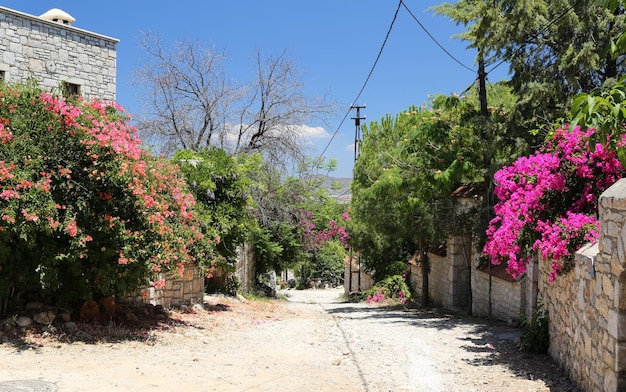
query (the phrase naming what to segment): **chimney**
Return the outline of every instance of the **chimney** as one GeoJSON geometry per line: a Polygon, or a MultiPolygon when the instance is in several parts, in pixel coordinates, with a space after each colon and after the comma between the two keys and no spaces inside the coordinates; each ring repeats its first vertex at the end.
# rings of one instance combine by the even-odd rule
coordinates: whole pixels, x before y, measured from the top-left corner
{"type": "Polygon", "coordinates": [[[54,8],[39,16],[42,19],[53,22],[65,25],[71,25],[76,20],[72,16],[62,10],[54,8]]]}

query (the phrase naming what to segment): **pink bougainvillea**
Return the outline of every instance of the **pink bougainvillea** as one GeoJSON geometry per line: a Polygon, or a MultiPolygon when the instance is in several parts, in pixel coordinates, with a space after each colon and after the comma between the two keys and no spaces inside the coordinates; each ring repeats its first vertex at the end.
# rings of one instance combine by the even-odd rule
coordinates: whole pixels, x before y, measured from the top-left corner
{"type": "Polygon", "coordinates": [[[129,118],[117,104],[79,98],[70,100],[39,91],[33,87],[13,87],[4,85],[0,89],[0,228],[0,267],[14,272],[16,276],[0,275],[0,291],[17,279],[28,279],[52,293],[71,288],[77,298],[131,291],[139,285],[146,284],[157,274],[153,271],[169,270],[182,275],[185,264],[194,262],[210,268],[214,246],[204,234],[194,215],[195,199],[189,192],[178,167],[165,159],[154,156],[143,150],[135,128],[129,124],[129,118]],[[12,252],[16,245],[21,251],[12,252]]]}
{"type": "MultiPolygon", "coordinates": [[[[338,239],[342,244],[346,245],[348,240],[350,237],[345,228],[341,224],[334,220],[329,220],[326,228],[317,228],[314,222],[310,211],[303,211],[301,214],[299,225],[302,232],[304,245],[308,250],[318,249],[322,247],[331,240],[338,239]]],[[[348,212],[344,212],[341,217],[342,221],[347,221],[351,220],[348,212]]]]}
{"type": "Polygon", "coordinates": [[[613,151],[607,150],[601,143],[590,148],[589,139],[595,132],[591,129],[583,132],[579,127],[570,130],[567,126],[555,131],[554,137],[540,151],[529,157],[521,157],[511,165],[503,168],[494,175],[496,184],[495,193],[500,201],[494,208],[495,217],[490,223],[487,233],[488,238],[484,250],[494,264],[507,263],[509,272],[515,276],[525,272],[531,252],[539,251],[544,259],[551,260],[552,268],[551,280],[569,267],[573,253],[586,241],[595,241],[599,237],[597,214],[598,195],[626,173],[613,151]]]}

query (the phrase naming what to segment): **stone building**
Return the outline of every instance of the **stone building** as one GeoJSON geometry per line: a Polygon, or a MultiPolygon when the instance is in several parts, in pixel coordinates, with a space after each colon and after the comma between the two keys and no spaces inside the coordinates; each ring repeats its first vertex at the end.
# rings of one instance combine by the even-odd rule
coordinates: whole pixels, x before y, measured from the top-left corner
{"type": "Polygon", "coordinates": [[[116,45],[120,40],[78,28],[72,25],[75,19],[60,9],[52,9],[38,17],[0,6],[0,78],[10,83],[24,82],[30,79],[35,80],[41,88],[62,92],[66,94],[79,94],[87,98],[97,98],[107,101],[116,101],[116,45]]]}

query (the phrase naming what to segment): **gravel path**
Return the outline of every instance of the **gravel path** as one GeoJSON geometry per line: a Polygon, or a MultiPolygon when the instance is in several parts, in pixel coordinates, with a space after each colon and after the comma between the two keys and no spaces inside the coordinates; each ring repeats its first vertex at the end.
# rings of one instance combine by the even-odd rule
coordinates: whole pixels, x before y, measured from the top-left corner
{"type": "Polygon", "coordinates": [[[405,310],[341,302],[341,290],[325,290],[285,291],[289,302],[245,303],[223,297],[209,297],[209,303],[226,305],[224,312],[208,305],[208,310],[176,315],[180,320],[179,324],[162,331],[157,331],[146,341],[123,340],[115,343],[64,343],[39,337],[27,344],[0,344],[0,392],[9,391],[2,386],[22,380],[48,382],[60,391],[238,391],[353,391],[357,392],[442,391],[570,391],[570,384],[555,364],[545,356],[534,356],[517,351],[514,340],[520,331],[480,319],[451,315],[438,311],[405,310]]]}
{"type": "Polygon", "coordinates": [[[574,391],[572,385],[556,364],[545,355],[531,355],[517,350],[517,341],[522,331],[489,320],[449,314],[439,311],[407,310],[373,306],[368,304],[343,302],[330,290],[289,292],[291,302],[312,306],[316,305],[335,319],[335,328],[341,331],[343,343],[350,355],[345,359],[355,365],[361,384],[361,391],[373,392],[384,391],[441,392],[456,391],[574,391]]]}

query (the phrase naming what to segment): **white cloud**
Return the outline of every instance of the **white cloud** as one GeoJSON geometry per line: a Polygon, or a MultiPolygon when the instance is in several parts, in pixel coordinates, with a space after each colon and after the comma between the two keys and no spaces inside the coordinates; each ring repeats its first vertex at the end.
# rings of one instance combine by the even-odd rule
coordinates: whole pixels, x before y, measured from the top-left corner
{"type": "Polygon", "coordinates": [[[305,125],[298,125],[298,129],[302,137],[306,139],[321,139],[330,137],[330,134],[322,127],[312,127],[305,125]]]}

